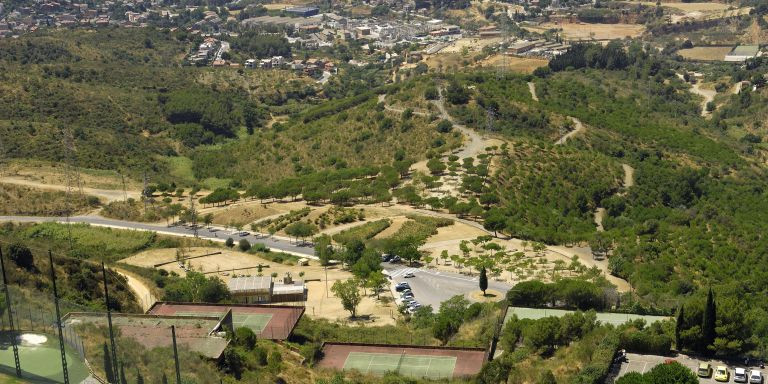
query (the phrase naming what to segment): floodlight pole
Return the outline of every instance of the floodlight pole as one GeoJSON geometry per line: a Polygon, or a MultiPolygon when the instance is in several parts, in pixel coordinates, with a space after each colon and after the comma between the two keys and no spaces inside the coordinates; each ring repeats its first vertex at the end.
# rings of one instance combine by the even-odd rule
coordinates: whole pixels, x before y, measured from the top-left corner
{"type": "Polygon", "coordinates": [[[62,363],[62,369],[64,380],[64,384],[69,384],[68,369],[67,364],[66,355],[60,311],[56,281],[52,252],[49,249],[50,270],[54,293],[54,299],[56,314],[56,321],[58,332],[62,363]]]}
{"type": "Polygon", "coordinates": [[[107,312],[108,326],[111,348],[113,373],[115,378],[119,378],[119,367],[116,350],[116,345],[114,337],[112,320],[111,313],[109,306],[109,297],[107,279],[106,271],[104,263],[102,261],[102,272],[103,274],[104,286],[105,304],[107,312]]]}
{"type": "Polygon", "coordinates": [[[180,366],[178,356],[176,337],[175,329],[175,325],[172,325],[171,328],[172,334],[173,348],[175,365],[176,377],[176,382],[177,384],[181,384],[180,366]]]}
{"type": "Polygon", "coordinates": [[[8,287],[8,283],[5,270],[3,256],[2,251],[2,247],[0,247],[0,270],[2,270],[3,286],[5,295],[6,305],[8,313],[10,330],[11,336],[11,342],[13,350],[16,373],[17,377],[22,377],[22,373],[21,369],[18,348],[14,331],[14,326],[10,295],[8,287]]]}

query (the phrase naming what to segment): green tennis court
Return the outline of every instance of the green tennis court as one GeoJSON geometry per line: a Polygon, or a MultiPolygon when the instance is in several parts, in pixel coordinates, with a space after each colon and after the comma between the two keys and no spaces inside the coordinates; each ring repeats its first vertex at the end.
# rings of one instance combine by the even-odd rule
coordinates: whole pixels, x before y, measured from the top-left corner
{"type": "MultiPolygon", "coordinates": [[[[569,313],[573,313],[573,311],[558,309],[544,309],[517,307],[509,307],[504,320],[505,324],[514,314],[520,319],[538,319],[552,316],[561,317],[569,313]]],[[[648,324],[659,321],[667,320],[671,317],[647,315],[642,315],[622,313],[617,313],[597,312],[596,319],[603,323],[616,325],[620,325],[636,319],[643,319],[648,324]]]]}
{"type": "Polygon", "coordinates": [[[417,378],[427,378],[432,379],[451,378],[455,369],[457,358],[450,356],[434,356],[399,354],[374,353],[358,352],[350,352],[343,366],[343,370],[356,370],[364,374],[382,375],[388,372],[396,372],[402,375],[417,378]]]}
{"type": "MultiPolygon", "coordinates": [[[[274,314],[233,314],[233,324],[234,328],[245,327],[249,328],[258,334],[262,332],[272,318],[274,314]]],[[[176,312],[175,316],[194,317],[219,317],[223,316],[225,312],[176,312]]]]}
{"type": "MultiPolygon", "coordinates": [[[[19,358],[25,382],[38,383],[59,383],[63,382],[60,351],[56,337],[52,335],[47,335],[47,340],[44,344],[32,346],[24,345],[19,345],[19,358]]],[[[88,369],[76,353],[70,352],[67,347],[66,354],[70,382],[78,383],[86,379],[89,375],[88,369]]],[[[15,377],[15,367],[12,347],[6,336],[0,344],[0,372],[15,377]]],[[[0,382],[4,381],[0,377],[0,382]]]]}

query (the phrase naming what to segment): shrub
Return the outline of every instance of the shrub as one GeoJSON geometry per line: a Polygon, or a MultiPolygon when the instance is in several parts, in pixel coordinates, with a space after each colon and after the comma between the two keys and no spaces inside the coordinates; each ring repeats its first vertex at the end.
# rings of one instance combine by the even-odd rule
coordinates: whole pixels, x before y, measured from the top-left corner
{"type": "Polygon", "coordinates": [[[244,252],[246,252],[251,249],[251,245],[249,241],[246,239],[241,239],[238,244],[239,249],[244,252]]]}
{"type": "Polygon", "coordinates": [[[230,237],[225,241],[225,245],[228,247],[233,247],[234,245],[234,240],[230,237]]]}

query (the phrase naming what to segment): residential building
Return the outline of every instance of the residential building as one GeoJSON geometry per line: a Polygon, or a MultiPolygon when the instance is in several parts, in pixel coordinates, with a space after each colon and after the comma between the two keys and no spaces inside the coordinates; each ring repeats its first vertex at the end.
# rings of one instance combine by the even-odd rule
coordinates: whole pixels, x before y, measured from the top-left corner
{"type": "Polygon", "coordinates": [[[237,277],[230,279],[227,285],[232,296],[234,302],[239,303],[251,304],[266,303],[297,302],[306,300],[307,290],[305,283],[302,281],[293,281],[291,274],[287,274],[277,282],[273,282],[271,277],[267,276],[259,276],[237,277]]]}

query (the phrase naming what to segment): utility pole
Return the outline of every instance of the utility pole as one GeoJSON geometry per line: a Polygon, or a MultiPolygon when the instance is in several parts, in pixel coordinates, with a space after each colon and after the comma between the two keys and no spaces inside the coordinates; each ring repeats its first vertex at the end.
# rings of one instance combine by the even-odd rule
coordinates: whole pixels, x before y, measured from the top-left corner
{"type": "Polygon", "coordinates": [[[192,222],[193,234],[195,238],[198,238],[197,217],[195,206],[194,198],[190,192],[190,211],[192,219],[192,222]]]}
{"type": "Polygon", "coordinates": [[[326,291],[326,296],[327,298],[331,297],[329,295],[328,282],[327,269],[327,265],[325,265],[324,268],[325,273],[326,291]]]}
{"type": "Polygon", "coordinates": [[[126,203],[128,199],[127,195],[125,179],[123,172],[119,172],[121,177],[122,187],[124,196],[124,200],[126,203]]]}
{"type": "Polygon", "coordinates": [[[111,348],[112,359],[113,363],[112,365],[114,373],[113,377],[118,378],[119,376],[119,367],[116,350],[116,345],[114,337],[112,319],[111,315],[111,311],[109,307],[109,297],[107,280],[106,269],[104,264],[102,261],[102,271],[104,283],[104,287],[105,303],[107,311],[108,326],[111,348]]]}
{"type": "Polygon", "coordinates": [[[15,368],[17,377],[22,377],[18,348],[16,341],[16,337],[14,333],[14,324],[11,303],[11,301],[6,273],[4,265],[4,261],[1,246],[0,249],[0,269],[2,270],[3,286],[5,295],[6,305],[8,313],[11,341],[14,356],[15,368]]]}
{"type": "Polygon", "coordinates": [[[54,299],[56,314],[56,322],[58,331],[60,351],[61,353],[62,369],[64,380],[64,384],[69,384],[68,369],[66,355],[61,318],[56,281],[52,252],[49,249],[50,270],[54,293],[54,299]]]}
{"type": "Polygon", "coordinates": [[[143,188],[142,193],[144,205],[144,209],[145,213],[147,209],[147,201],[149,197],[147,193],[148,185],[148,179],[146,171],[145,171],[143,175],[143,188]]]}

